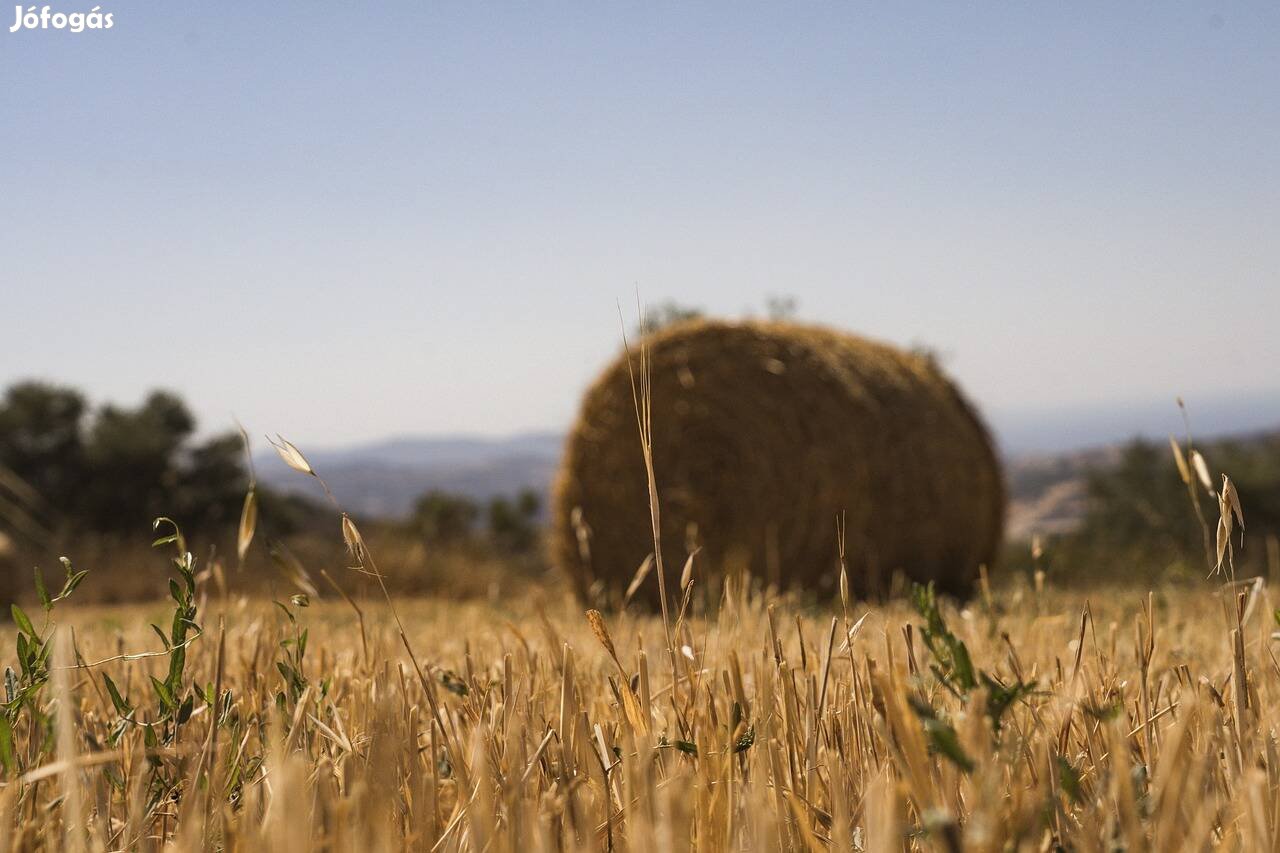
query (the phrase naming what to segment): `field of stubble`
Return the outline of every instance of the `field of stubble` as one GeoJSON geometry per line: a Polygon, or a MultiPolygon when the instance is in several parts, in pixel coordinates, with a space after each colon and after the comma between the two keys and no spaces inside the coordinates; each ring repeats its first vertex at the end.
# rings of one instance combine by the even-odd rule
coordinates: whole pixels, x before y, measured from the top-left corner
{"type": "Polygon", "coordinates": [[[1274,606],[1262,585],[1182,589],[1161,594],[1101,588],[1087,595],[1012,583],[958,607],[927,596],[872,606],[836,600],[823,610],[730,590],[716,615],[589,614],[561,593],[484,603],[350,601],[296,597],[277,604],[211,597],[179,565],[168,604],[109,608],[75,607],[75,596],[23,614],[4,632],[6,705],[0,719],[0,849],[455,850],[751,850],[1274,849],[1280,838],[1280,669],[1273,651],[1274,606]]]}

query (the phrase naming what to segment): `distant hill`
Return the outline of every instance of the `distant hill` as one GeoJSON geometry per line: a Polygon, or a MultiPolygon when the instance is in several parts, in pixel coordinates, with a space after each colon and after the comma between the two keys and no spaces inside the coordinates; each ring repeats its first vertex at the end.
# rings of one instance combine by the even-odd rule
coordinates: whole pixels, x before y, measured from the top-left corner
{"type": "MultiPolygon", "coordinates": [[[[502,438],[489,438],[469,436],[427,437],[400,437],[349,448],[322,450],[303,449],[308,460],[328,484],[345,509],[361,514],[394,517],[408,515],[417,497],[431,488],[466,495],[479,500],[514,494],[529,487],[545,497],[559,459],[563,437],[555,433],[528,433],[502,438]]],[[[323,491],[314,480],[289,469],[274,452],[259,453],[255,460],[261,482],[278,489],[323,500],[323,491]]]]}
{"type": "MultiPolygon", "coordinates": [[[[531,432],[496,439],[475,436],[399,437],[346,448],[313,450],[303,447],[308,459],[324,477],[345,508],[360,514],[395,517],[409,513],[417,497],[432,488],[482,499],[513,495],[528,487],[546,499],[565,438],[556,432],[531,432]]],[[[1035,532],[1050,534],[1068,532],[1078,524],[1085,511],[1085,475],[1089,469],[1114,463],[1124,442],[1140,434],[1161,442],[1171,433],[1181,434],[1181,417],[1175,404],[1169,403],[1118,409],[1107,415],[1091,411],[1043,414],[1040,420],[993,418],[1001,440],[1010,492],[1009,537],[1023,540],[1035,532]]],[[[1251,408],[1238,401],[1231,406],[1221,401],[1193,401],[1192,414],[1202,438],[1235,435],[1244,440],[1277,433],[1280,416],[1271,418],[1272,406],[1259,397],[1251,408]]],[[[268,486],[321,499],[324,494],[315,481],[288,469],[272,451],[256,456],[259,478],[268,486]]]]}

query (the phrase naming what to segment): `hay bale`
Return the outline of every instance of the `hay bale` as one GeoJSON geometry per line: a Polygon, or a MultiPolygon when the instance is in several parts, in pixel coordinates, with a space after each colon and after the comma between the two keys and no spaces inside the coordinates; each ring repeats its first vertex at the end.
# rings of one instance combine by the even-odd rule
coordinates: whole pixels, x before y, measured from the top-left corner
{"type": "MultiPolygon", "coordinates": [[[[1002,538],[1005,496],[998,460],[990,436],[973,408],[930,358],[825,328],[782,323],[694,321],[661,331],[646,339],[651,361],[653,444],[668,586],[671,595],[690,547],[699,546],[695,575],[704,589],[727,571],[747,570],[756,577],[818,593],[834,591],[838,579],[836,516],[844,513],[850,582],[859,593],[881,590],[895,571],[960,595],[969,591],[981,564],[991,564],[1002,538]]],[[[553,493],[552,559],[573,578],[581,595],[594,596],[601,587],[616,599],[653,548],[647,486],[626,355],[611,364],[586,393],[553,493]]],[[[657,601],[656,581],[649,577],[640,596],[657,601]]]]}

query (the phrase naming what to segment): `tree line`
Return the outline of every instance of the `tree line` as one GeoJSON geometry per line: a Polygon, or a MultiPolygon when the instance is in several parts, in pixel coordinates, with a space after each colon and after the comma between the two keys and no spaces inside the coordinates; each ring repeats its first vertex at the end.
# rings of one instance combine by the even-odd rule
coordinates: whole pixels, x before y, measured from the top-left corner
{"type": "MultiPolygon", "coordinates": [[[[25,550],[74,541],[81,536],[138,537],[149,533],[152,518],[173,517],[192,538],[233,536],[252,477],[245,437],[233,430],[198,439],[196,419],[180,396],[163,390],[152,391],[134,408],[111,403],[94,406],[75,388],[39,381],[13,383],[0,398],[0,536],[25,550]]],[[[441,546],[484,545],[510,554],[533,551],[539,539],[541,500],[533,490],[480,503],[460,495],[428,490],[409,518],[389,523],[403,532],[441,546]]],[[[334,511],[301,497],[277,493],[256,484],[260,515],[270,519],[275,535],[287,535],[312,528],[325,529],[334,511]]]]}
{"type": "Polygon", "coordinates": [[[242,440],[234,431],[195,441],[196,420],[181,398],[167,391],[153,391],[135,408],[108,403],[92,408],[83,394],[75,388],[28,380],[10,386],[0,401],[0,522],[17,540],[51,538],[70,533],[118,534],[146,530],[150,520],[161,515],[180,518],[187,529],[204,533],[234,525],[249,482],[242,440]]]}

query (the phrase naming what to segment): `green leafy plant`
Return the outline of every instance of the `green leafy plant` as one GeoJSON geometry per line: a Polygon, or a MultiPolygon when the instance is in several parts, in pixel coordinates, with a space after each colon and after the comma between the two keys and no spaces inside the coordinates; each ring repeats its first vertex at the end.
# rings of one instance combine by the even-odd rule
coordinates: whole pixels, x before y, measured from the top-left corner
{"type": "MultiPolygon", "coordinates": [[[[48,734],[52,720],[43,708],[42,692],[50,677],[49,662],[53,647],[53,628],[52,615],[56,605],[70,597],[88,574],[86,570],[76,571],[68,558],[61,557],[66,575],[61,590],[55,595],[50,595],[41,570],[37,567],[34,571],[35,586],[43,614],[42,626],[38,631],[28,614],[15,602],[11,607],[11,615],[16,627],[15,650],[19,671],[7,666],[4,675],[4,700],[0,707],[0,762],[6,774],[12,774],[26,768],[21,755],[14,745],[14,732],[24,711],[28,714],[31,730],[48,734]]],[[[36,760],[43,758],[51,747],[51,739],[43,736],[35,753],[36,760]]]]}
{"type": "Polygon", "coordinates": [[[1034,694],[1037,682],[1017,680],[1009,684],[985,671],[975,667],[967,647],[948,627],[939,607],[933,583],[926,585],[914,584],[912,591],[912,602],[926,623],[918,627],[924,643],[934,660],[929,669],[942,685],[959,698],[963,698],[980,685],[986,689],[986,712],[994,732],[999,732],[1004,715],[1018,701],[1034,694]]]}
{"type": "Polygon", "coordinates": [[[964,751],[954,727],[939,715],[931,705],[915,697],[909,697],[909,704],[921,721],[927,738],[930,751],[946,758],[967,774],[976,766],[973,761],[964,751]]]}
{"type": "MultiPolygon", "coordinates": [[[[295,706],[308,686],[304,664],[309,634],[309,630],[301,626],[293,609],[277,600],[276,605],[286,618],[290,629],[289,635],[280,641],[282,657],[276,661],[276,667],[284,680],[285,689],[277,694],[276,705],[282,709],[289,705],[295,706]]],[[[309,597],[304,594],[294,594],[290,600],[293,608],[304,608],[310,605],[309,597]]]]}
{"type": "Polygon", "coordinates": [[[919,613],[925,620],[925,624],[919,627],[919,631],[926,646],[936,662],[930,665],[930,669],[941,683],[957,696],[963,696],[978,685],[973,664],[966,645],[950,631],[939,609],[933,583],[926,585],[914,584],[912,590],[912,602],[919,613]]]}

